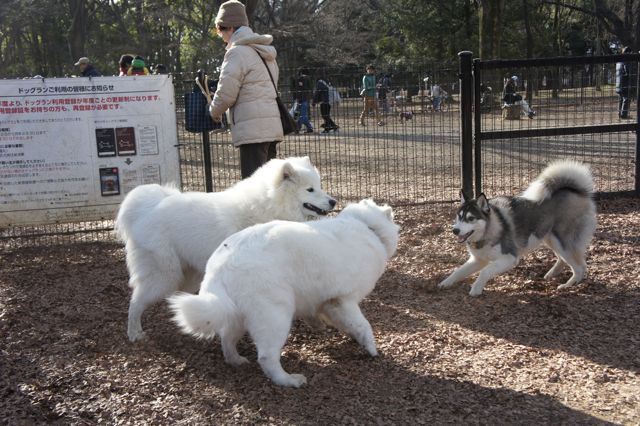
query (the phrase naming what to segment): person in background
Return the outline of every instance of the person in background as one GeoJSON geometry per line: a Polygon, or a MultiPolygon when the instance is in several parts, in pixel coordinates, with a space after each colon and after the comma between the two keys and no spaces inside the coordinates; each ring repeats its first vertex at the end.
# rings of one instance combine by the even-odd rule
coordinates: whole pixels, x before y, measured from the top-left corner
{"type": "Polygon", "coordinates": [[[371,64],[366,67],[366,73],[363,77],[362,82],[362,89],[361,94],[363,97],[363,110],[360,116],[360,125],[365,126],[365,118],[370,114],[368,113],[373,112],[377,123],[380,126],[384,125],[384,122],[380,120],[376,99],[376,86],[375,67],[371,64]]]}
{"type": "Polygon", "coordinates": [[[81,57],[74,65],[79,67],[81,76],[86,77],[97,77],[102,75],[92,64],[89,58],[85,57],[81,57]]]}
{"type": "Polygon", "coordinates": [[[305,67],[299,68],[298,76],[295,81],[294,96],[298,104],[299,117],[298,118],[298,132],[302,129],[303,124],[306,128],[305,133],[313,133],[313,127],[310,121],[309,116],[310,110],[309,105],[309,101],[312,91],[312,87],[308,69],[305,67]]]}
{"type": "Polygon", "coordinates": [[[130,54],[124,54],[120,57],[119,62],[119,76],[126,76],[129,69],[134,59],[134,55],[130,54]]]}
{"type": "Polygon", "coordinates": [[[439,112],[443,93],[443,89],[441,87],[438,83],[433,83],[433,84],[430,91],[432,99],[433,110],[439,112]]]}
{"type": "Polygon", "coordinates": [[[216,31],[227,45],[216,91],[209,110],[213,119],[218,121],[227,109],[233,145],[240,149],[240,163],[242,179],[248,177],[257,169],[271,159],[275,158],[277,143],[283,140],[284,136],[278,106],[276,102],[277,92],[273,85],[278,83],[279,70],[276,60],[277,50],[272,46],[273,36],[254,33],[248,25],[248,18],[243,4],[238,1],[231,0],[222,4],[215,19],[216,31]]]}
{"type": "Polygon", "coordinates": [[[517,83],[518,79],[517,76],[511,76],[507,81],[504,87],[503,92],[503,102],[507,105],[520,105],[524,113],[532,120],[536,114],[536,112],[530,108],[529,104],[517,93],[517,83]]]}
{"type": "Polygon", "coordinates": [[[330,91],[330,83],[324,79],[321,78],[316,81],[316,85],[313,100],[313,105],[320,104],[320,110],[324,123],[320,126],[324,129],[322,133],[327,133],[332,130],[335,131],[339,128],[330,116],[331,107],[329,89],[330,91]]]}
{"type": "MultiPolygon", "coordinates": [[[[616,81],[615,90],[619,97],[618,115],[620,119],[625,119],[629,118],[630,96],[630,64],[626,62],[618,62],[616,65],[616,81]]],[[[624,47],[621,53],[626,54],[630,52],[629,47],[624,47]]]]}
{"type": "Polygon", "coordinates": [[[140,56],[136,56],[133,60],[130,67],[127,71],[127,76],[138,75],[149,75],[150,73],[145,63],[144,59],[140,56]]]}
{"type": "Polygon", "coordinates": [[[383,74],[380,80],[380,82],[377,86],[378,92],[378,97],[383,114],[388,114],[389,112],[388,95],[390,90],[391,84],[391,79],[389,74],[383,74]]]}
{"type": "Polygon", "coordinates": [[[153,70],[153,74],[156,75],[168,74],[168,71],[165,65],[163,64],[156,64],[153,70]]]}

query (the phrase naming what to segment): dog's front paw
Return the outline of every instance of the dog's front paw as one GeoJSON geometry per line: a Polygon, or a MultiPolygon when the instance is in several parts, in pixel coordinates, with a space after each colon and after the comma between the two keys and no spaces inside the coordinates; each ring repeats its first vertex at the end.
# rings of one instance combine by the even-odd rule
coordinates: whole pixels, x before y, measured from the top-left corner
{"type": "Polygon", "coordinates": [[[147,337],[145,332],[143,331],[135,332],[137,331],[129,331],[128,333],[128,337],[131,342],[144,341],[147,337]]]}
{"type": "Polygon", "coordinates": [[[475,297],[479,296],[482,294],[483,290],[482,288],[476,288],[478,287],[473,286],[470,291],[469,294],[470,296],[475,297]]]}
{"type": "Polygon", "coordinates": [[[445,281],[440,282],[437,286],[438,288],[443,289],[449,288],[455,284],[455,282],[447,279],[443,280],[445,281]]]}
{"type": "Polygon", "coordinates": [[[567,283],[562,284],[557,287],[558,290],[561,290],[569,288],[573,286],[575,284],[571,282],[567,282],[567,283]]]}
{"type": "Polygon", "coordinates": [[[373,345],[367,345],[365,348],[367,352],[371,357],[375,357],[378,356],[378,352],[376,347],[374,343],[373,345]]]}
{"type": "Polygon", "coordinates": [[[281,377],[274,381],[277,385],[298,388],[307,383],[307,380],[305,376],[300,374],[288,374],[287,376],[281,377]]]}
{"type": "Polygon", "coordinates": [[[225,359],[226,363],[235,367],[238,367],[243,365],[249,363],[249,360],[245,357],[239,355],[236,357],[225,359]]]}

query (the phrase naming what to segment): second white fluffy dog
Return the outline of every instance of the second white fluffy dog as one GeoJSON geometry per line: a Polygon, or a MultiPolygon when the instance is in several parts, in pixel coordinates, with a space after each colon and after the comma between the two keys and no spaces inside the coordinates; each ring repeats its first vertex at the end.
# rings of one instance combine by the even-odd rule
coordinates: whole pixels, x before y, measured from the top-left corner
{"type": "Polygon", "coordinates": [[[248,361],[237,352],[236,344],[247,330],[250,334],[258,351],[258,361],[266,375],[278,385],[298,387],[307,382],[302,374],[289,374],[281,366],[280,355],[289,333],[293,317],[318,317],[353,337],[372,356],[378,355],[371,326],[359,308],[359,302],[371,292],[397,247],[399,228],[393,221],[392,209],[388,206],[379,206],[369,199],[356,204],[350,204],[335,218],[306,223],[276,221],[250,227],[231,236],[223,242],[208,261],[205,276],[198,295],[180,294],[168,299],[177,324],[186,332],[202,338],[212,338],[216,333],[220,335],[225,362],[238,366],[248,361]]]}

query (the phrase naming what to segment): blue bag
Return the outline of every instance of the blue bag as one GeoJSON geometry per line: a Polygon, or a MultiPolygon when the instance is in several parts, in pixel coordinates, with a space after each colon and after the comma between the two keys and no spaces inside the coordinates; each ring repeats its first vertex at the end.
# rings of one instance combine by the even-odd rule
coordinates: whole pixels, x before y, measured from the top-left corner
{"type": "Polygon", "coordinates": [[[210,131],[221,127],[221,123],[214,123],[209,113],[208,109],[207,100],[200,90],[194,91],[184,94],[185,108],[185,128],[188,132],[199,133],[206,131],[210,131]]]}
{"type": "Polygon", "coordinates": [[[203,90],[208,89],[209,95],[217,90],[218,80],[208,80],[205,74],[204,83],[207,87],[203,88],[197,84],[194,84],[193,91],[189,93],[185,93],[185,129],[190,132],[199,133],[206,131],[215,131],[222,132],[228,130],[228,125],[225,114],[222,118],[222,122],[217,123],[213,121],[210,115],[207,97],[203,94],[203,90]]]}

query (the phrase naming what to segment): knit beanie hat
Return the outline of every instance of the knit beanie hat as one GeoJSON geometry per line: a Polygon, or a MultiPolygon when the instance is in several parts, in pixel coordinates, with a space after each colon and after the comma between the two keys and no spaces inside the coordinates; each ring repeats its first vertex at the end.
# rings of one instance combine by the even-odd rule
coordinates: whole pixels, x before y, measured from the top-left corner
{"type": "Polygon", "coordinates": [[[215,23],[217,26],[228,27],[233,27],[248,26],[248,19],[246,13],[244,4],[236,0],[231,0],[222,4],[215,19],[215,23]]]}
{"type": "Polygon", "coordinates": [[[131,66],[134,68],[144,68],[146,65],[143,59],[137,58],[135,58],[132,62],[131,66]]]}

